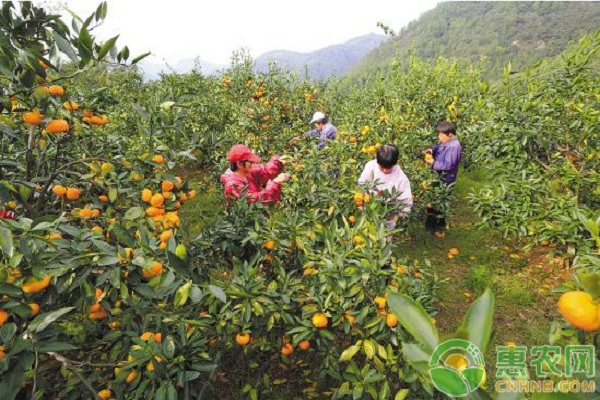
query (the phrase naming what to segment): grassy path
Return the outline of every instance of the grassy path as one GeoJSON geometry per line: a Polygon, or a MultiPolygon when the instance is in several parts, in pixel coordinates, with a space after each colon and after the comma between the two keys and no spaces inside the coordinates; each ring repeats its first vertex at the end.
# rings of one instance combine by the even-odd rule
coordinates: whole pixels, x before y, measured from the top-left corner
{"type": "MultiPolygon", "coordinates": [[[[436,320],[441,334],[452,334],[458,327],[471,302],[489,286],[495,294],[496,303],[494,322],[495,334],[491,349],[510,341],[527,346],[548,344],[551,319],[558,315],[555,306],[555,296],[550,293],[551,289],[568,278],[570,271],[563,266],[563,260],[552,247],[536,247],[526,250],[524,243],[504,240],[498,232],[488,230],[476,230],[478,218],[466,202],[466,196],[472,189],[482,185],[486,178],[469,172],[459,177],[450,218],[450,228],[443,239],[438,238],[419,227],[412,232],[412,238],[402,250],[411,258],[430,260],[435,267],[439,278],[448,280],[439,291],[436,320]],[[461,254],[450,260],[447,255],[449,247],[457,247],[461,254]]],[[[487,356],[496,357],[494,351],[487,356]]]]}

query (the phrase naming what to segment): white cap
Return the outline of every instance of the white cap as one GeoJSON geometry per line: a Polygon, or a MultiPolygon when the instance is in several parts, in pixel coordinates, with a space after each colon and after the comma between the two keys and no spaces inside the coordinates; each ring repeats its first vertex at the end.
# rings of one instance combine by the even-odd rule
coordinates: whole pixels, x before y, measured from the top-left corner
{"type": "Polygon", "coordinates": [[[311,124],[326,118],[325,114],[319,111],[318,111],[314,113],[312,118],[310,122],[309,123],[311,124]]]}

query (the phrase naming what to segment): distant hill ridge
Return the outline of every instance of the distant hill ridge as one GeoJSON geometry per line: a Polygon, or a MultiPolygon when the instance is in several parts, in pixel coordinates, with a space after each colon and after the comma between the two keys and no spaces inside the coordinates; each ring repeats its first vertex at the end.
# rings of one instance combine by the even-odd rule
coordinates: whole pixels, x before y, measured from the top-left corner
{"type": "Polygon", "coordinates": [[[269,63],[273,62],[279,67],[290,70],[294,70],[301,74],[307,69],[308,76],[313,79],[320,79],[332,76],[340,77],[348,71],[367,54],[374,49],[378,47],[389,37],[372,33],[370,34],[354,38],[342,44],[329,46],[309,53],[302,53],[284,50],[270,51],[258,57],[255,61],[255,70],[261,72],[267,72],[269,68],[269,63]]]}
{"type": "Polygon", "coordinates": [[[478,61],[482,56],[486,57],[489,63],[488,75],[497,77],[510,60],[513,70],[520,70],[544,58],[554,57],[585,35],[600,29],[600,2],[486,2],[461,2],[442,2],[401,30],[398,35],[385,42],[360,61],[350,74],[354,76],[389,68],[391,59],[398,54],[402,59],[412,49],[419,58],[432,59],[442,56],[462,60],[470,63],[478,61]]]}

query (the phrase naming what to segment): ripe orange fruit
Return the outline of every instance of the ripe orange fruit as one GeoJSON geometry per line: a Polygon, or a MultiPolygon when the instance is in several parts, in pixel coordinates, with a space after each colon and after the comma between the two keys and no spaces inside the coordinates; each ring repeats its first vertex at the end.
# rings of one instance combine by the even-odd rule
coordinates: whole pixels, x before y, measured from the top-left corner
{"type": "Polygon", "coordinates": [[[328,323],[328,318],[324,313],[318,312],[311,317],[311,321],[314,326],[318,328],[322,328],[327,327],[328,323]]]}
{"type": "Polygon", "coordinates": [[[343,314],[343,319],[347,320],[350,325],[353,325],[355,321],[355,316],[350,314],[347,312],[343,314]]]}
{"type": "Polygon", "coordinates": [[[66,197],[70,200],[75,200],[79,199],[81,193],[79,189],[75,188],[67,188],[66,195],[66,197]]]}
{"type": "Polygon", "coordinates": [[[66,110],[71,111],[76,111],[79,109],[79,105],[76,102],[72,101],[67,101],[63,103],[63,106],[66,110]]]}
{"type": "Polygon", "coordinates": [[[67,121],[63,120],[52,120],[46,125],[46,129],[48,133],[61,133],[68,132],[70,128],[70,127],[67,121]]]}
{"type": "Polygon", "coordinates": [[[156,333],[154,333],[154,339],[155,343],[159,343],[158,344],[162,343],[162,333],[158,332],[156,333]]]}
{"type": "Polygon", "coordinates": [[[108,196],[106,195],[99,195],[98,197],[101,202],[104,203],[108,203],[110,200],[108,196]]]}
{"type": "Polygon", "coordinates": [[[348,218],[348,220],[350,223],[354,223],[356,222],[356,218],[352,215],[351,214],[348,218]]]}
{"type": "Polygon", "coordinates": [[[283,345],[281,349],[281,354],[286,356],[292,354],[294,349],[292,344],[291,343],[287,343],[283,345]]]}
{"type": "Polygon", "coordinates": [[[144,332],[141,336],[140,334],[140,339],[144,341],[148,341],[151,337],[154,338],[154,333],[152,332],[146,331],[148,332],[144,332]]]}
{"type": "Polygon", "coordinates": [[[91,312],[88,316],[89,319],[96,320],[101,320],[107,318],[108,316],[105,309],[102,306],[101,309],[99,311],[91,312]]]}
{"type": "Polygon", "coordinates": [[[299,343],[298,346],[301,350],[308,350],[310,347],[310,342],[308,340],[304,340],[299,343]]]}
{"type": "Polygon", "coordinates": [[[90,117],[89,121],[92,125],[96,125],[101,126],[106,125],[108,122],[108,117],[105,115],[94,115],[90,117]]]}
{"type": "Polygon", "coordinates": [[[55,195],[59,197],[63,197],[65,196],[67,192],[67,188],[61,185],[54,185],[52,189],[52,191],[55,195]]]}
{"type": "Polygon", "coordinates": [[[386,304],[386,298],[381,296],[376,296],[374,300],[375,303],[379,309],[381,309],[385,308],[386,304]]]}
{"type": "Polygon", "coordinates": [[[560,312],[567,321],[574,326],[585,331],[597,331],[600,327],[600,318],[598,305],[594,303],[591,295],[586,292],[580,291],[571,291],[562,294],[558,302],[558,307],[560,312]]]}
{"type": "Polygon", "coordinates": [[[40,306],[36,303],[29,303],[28,305],[31,311],[32,316],[34,316],[38,315],[40,310],[40,306]]]}
{"type": "Polygon", "coordinates": [[[58,85],[52,85],[47,89],[49,90],[49,94],[53,96],[60,96],[64,95],[64,89],[62,86],[58,85]]]}
{"type": "Polygon", "coordinates": [[[9,315],[7,311],[3,309],[0,309],[0,326],[4,325],[8,319],[9,317],[9,315]]]}
{"type": "Polygon", "coordinates": [[[103,400],[107,400],[111,398],[112,394],[111,390],[107,389],[103,389],[97,393],[99,398],[103,400]]]}
{"type": "Polygon", "coordinates": [[[160,235],[159,239],[161,240],[159,241],[165,242],[169,240],[173,235],[173,231],[169,229],[170,230],[163,231],[160,235]]]}
{"type": "Polygon", "coordinates": [[[141,197],[142,201],[149,203],[152,198],[152,191],[148,189],[143,189],[141,193],[141,197]]]}
{"type": "Polygon", "coordinates": [[[163,192],[169,192],[171,191],[175,188],[175,184],[172,182],[168,180],[163,180],[161,184],[161,188],[163,192]]]}
{"type": "Polygon", "coordinates": [[[237,333],[235,337],[235,340],[238,345],[243,346],[247,345],[250,341],[250,334],[243,332],[239,332],[241,333],[237,333]]]}
{"type": "Polygon", "coordinates": [[[126,382],[129,383],[130,383],[135,380],[138,376],[139,375],[137,371],[132,371],[127,375],[126,382]]]}
{"type": "Polygon", "coordinates": [[[398,319],[395,314],[391,313],[388,313],[386,316],[386,325],[391,328],[395,327],[398,323],[398,319]]]}
{"type": "Polygon", "coordinates": [[[41,124],[44,117],[45,116],[38,111],[40,110],[35,109],[35,110],[28,112],[24,113],[23,116],[23,121],[28,124],[31,125],[39,125],[41,124]]]}
{"type": "Polygon", "coordinates": [[[459,254],[459,249],[456,247],[452,247],[448,249],[448,254],[454,256],[458,256],[459,254]]]}
{"type": "Polygon", "coordinates": [[[154,155],[152,158],[152,160],[153,162],[161,164],[165,162],[165,158],[161,155],[160,154],[158,155],[154,155]]]}
{"type": "Polygon", "coordinates": [[[268,250],[272,250],[275,246],[275,242],[273,240],[269,240],[264,243],[264,248],[268,250]]]}
{"type": "Polygon", "coordinates": [[[163,265],[161,262],[155,261],[152,265],[151,267],[143,269],[142,274],[145,279],[149,279],[156,276],[161,275],[163,271],[163,265]]]}
{"type": "Polygon", "coordinates": [[[195,198],[197,194],[197,191],[193,189],[188,192],[188,197],[190,200],[195,198]]]}
{"type": "Polygon", "coordinates": [[[23,293],[38,293],[43,291],[50,283],[50,279],[49,275],[45,275],[44,279],[40,279],[34,276],[31,276],[26,279],[21,286],[23,293]]]}
{"type": "Polygon", "coordinates": [[[365,241],[361,236],[357,235],[353,237],[353,244],[359,246],[359,245],[363,245],[365,242],[365,241]]]}
{"type": "Polygon", "coordinates": [[[164,197],[159,193],[155,193],[152,197],[150,201],[150,203],[153,207],[158,208],[162,207],[164,204],[164,197]]]}

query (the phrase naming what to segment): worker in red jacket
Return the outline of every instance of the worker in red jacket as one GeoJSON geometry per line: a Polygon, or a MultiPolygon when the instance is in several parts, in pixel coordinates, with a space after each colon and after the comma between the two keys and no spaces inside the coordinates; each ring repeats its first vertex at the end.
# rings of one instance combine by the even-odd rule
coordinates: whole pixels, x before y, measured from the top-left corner
{"type": "Polygon", "coordinates": [[[274,156],[266,164],[259,164],[260,158],[255,154],[251,150],[247,145],[241,144],[235,144],[229,152],[228,157],[230,164],[229,169],[219,177],[224,186],[224,195],[228,204],[245,194],[249,203],[258,202],[266,204],[270,204],[278,202],[281,197],[281,184],[289,179],[290,175],[286,173],[282,173],[283,165],[282,157],[274,156]]]}
{"type": "Polygon", "coordinates": [[[8,219],[12,220],[16,219],[16,215],[15,212],[6,210],[1,210],[0,213],[0,219],[8,219]]]}

